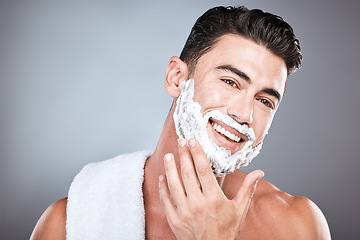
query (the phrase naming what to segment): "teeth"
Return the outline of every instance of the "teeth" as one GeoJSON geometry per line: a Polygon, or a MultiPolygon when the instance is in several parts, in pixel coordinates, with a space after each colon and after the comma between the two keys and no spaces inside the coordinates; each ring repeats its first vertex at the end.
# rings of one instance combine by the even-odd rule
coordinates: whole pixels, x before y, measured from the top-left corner
{"type": "Polygon", "coordinates": [[[227,131],[226,130],[224,135],[229,138],[230,138],[231,134],[231,133],[227,131]]]}
{"type": "Polygon", "coordinates": [[[221,130],[221,126],[217,125],[216,129],[219,133],[221,130]]]}
{"type": "Polygon", "coordinates": [[[234,134],[233,134],[226,130],[222,127],[219,125],[216,124],[216,122],[213,126],[216,131],[224,135],[230,139],[236,142],[239,142],[241,139],[241,137],[237,136],[234,134]]]}

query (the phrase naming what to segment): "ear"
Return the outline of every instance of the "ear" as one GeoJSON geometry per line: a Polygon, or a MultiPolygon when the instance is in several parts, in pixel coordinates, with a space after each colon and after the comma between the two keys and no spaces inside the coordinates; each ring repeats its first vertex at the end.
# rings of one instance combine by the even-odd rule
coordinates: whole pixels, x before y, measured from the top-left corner
{"type": "Polygon", "coordinates": [[[189,76],[189,72],[187,64],[184,62],[179,58],[175,56],[173,56],[169,61],[166,71],[165,86],[165,88],[168,94],[172,97],[176,98],[180,95],[181,91],[181,86],[180,84],[185,81],[188,80],[189,76]]]}

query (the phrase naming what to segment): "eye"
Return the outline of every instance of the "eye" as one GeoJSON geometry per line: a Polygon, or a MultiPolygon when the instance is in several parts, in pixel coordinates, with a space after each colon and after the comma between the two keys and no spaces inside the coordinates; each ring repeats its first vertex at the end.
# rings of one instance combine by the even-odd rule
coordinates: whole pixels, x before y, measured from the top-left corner
{"type": "Polygon", "coordinates": [[[233,87],[238,87],[236,83],[237,82],[235,82],[232,80],[226,79],[222,79],[222,81],[223,81],[227,84],[232,86],[233,87]]]}
{"type": "Polygon", "coordinates": [[[259,101],[265,105],[266,106],[272,109],[274,109],[274,106],[273,105],[269,100],[265,99],[258,99],[258,101],[259,101]]]}

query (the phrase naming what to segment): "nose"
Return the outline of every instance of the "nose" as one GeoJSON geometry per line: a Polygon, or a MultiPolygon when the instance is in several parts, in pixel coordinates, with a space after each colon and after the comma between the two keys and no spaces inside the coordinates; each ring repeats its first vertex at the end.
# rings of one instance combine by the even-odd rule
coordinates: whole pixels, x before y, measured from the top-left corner
{"type": "Polygon", "coordinates": [[[235,119],[238,123],[242,124],[246,124],[248,125],[252,123],[253,122],[253,118],[254,102],[250,96],[246,96],[246,94],[240,94],[231,99],[228,108],[228,115],[235,119]]]}

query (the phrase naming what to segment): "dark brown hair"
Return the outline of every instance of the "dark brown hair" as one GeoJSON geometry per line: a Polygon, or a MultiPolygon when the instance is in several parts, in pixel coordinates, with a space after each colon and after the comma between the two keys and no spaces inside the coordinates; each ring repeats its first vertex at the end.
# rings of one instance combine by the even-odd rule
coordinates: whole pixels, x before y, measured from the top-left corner
{"type": "Polygon", "coordinates": [[[188,64],[190,73],[194,70],[198,59],[204,54],[211,50],[221,36],[228,34],[235,34],[240,35],[257,43],[264,46],[276,55],[282,58],[286,62],[288,76],[301,66],[302,57],[300,43],[294,34],[292,27],[280,17],[257,9],[250,10],[243,6],[240,7],[216,7],[209,10],[199,17],[193,27],[181,53],[180,59],[188,64]]]}

